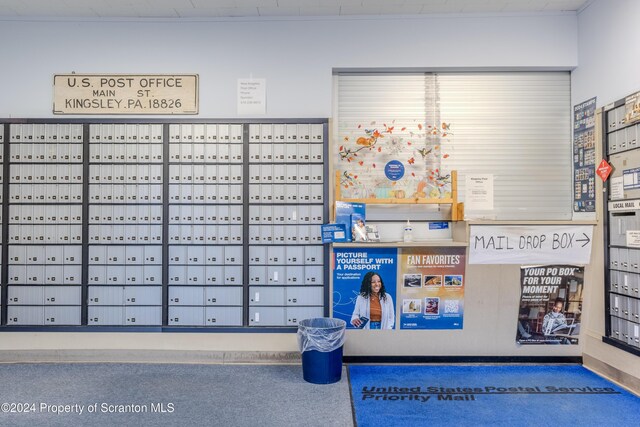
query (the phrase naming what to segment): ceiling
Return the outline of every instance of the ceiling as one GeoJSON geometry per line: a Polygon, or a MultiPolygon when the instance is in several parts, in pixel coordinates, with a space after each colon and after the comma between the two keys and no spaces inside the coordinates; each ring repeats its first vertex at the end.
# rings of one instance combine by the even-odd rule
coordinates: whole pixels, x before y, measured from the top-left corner
{"type": "Polygon", "coordinates": [[[493,13],[527,13],[578,12],[587,7],[593,0],[0,0],[0,18],[5,19],[20,19],[43,18],[51,19],[70,18],[85,19],[108,18],[160,18],[167,19],[178,18],[199,19],[219,18],[338,16],[406,15],[493,13]]]}

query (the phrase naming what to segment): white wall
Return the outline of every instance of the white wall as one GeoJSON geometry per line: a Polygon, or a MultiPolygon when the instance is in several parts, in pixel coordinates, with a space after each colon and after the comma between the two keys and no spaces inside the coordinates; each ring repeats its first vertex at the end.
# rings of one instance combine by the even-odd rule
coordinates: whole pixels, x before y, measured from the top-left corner
{"type": "MultiPolygon", "coordinates": [[[[63,73],[198,73],[200,77],[200,118],[236,118],[236,78],[252,76],[267,78],[267,118],[331,117],[332,111],[332,68],[400,69],[482,69],[571,70],[577,65],[577,17],[570,14],[532,16],[468,16],[429,18],[392,18],[193,22],[26,22],[0,21],[0,57],[4,59],[0,71],[0,117],[51,118],[53,74],[63,73]]],[[[467,294],[465,298],[465,329],[461,331],[393,331],[372,335],[364,331],[350,332],[345,352],[351,355],[517,355],[574,356],[582,354],[580,346],[516,346],[515,339],[519,289],[519,270],[517,266],[470,266],[467,272],[467,294]]],[[[295,334],[127,334],[1,333],[0,350],[60,350],[107,349],[236,351],[297,351],[295,334]]]]}
{"type": "Polygon", "coordinates": [[[491,17],[397,18],[215,21],[211,22],[129,21],[62,22],[54,21],[37,22],[9,21],[0,22],[0,56],[3,60],[0,69],[0,117],[50,117],[52,109],[52,83],[54,74],[74,72],[82,73],[198,73],[200,77],[200,118],[232,118],[236,116],[236,79],[249,76],[267,78],[267,118],[305,117],[330,117],[332,104],[331,72],[333,68],[491,68],[495,67],[569,69],[577,65],[576,37],[577,24],[575,15],[561,15],[491,17]]]}
{"type": "MultiPolygon", "coordinates": [[[[596,0],[578,16],[579,44],[579,66],[572,74],[572,95],[573,105],[597,95],[597,106],[601,107],[640,90],[640,58],[638,47],[640,43],[640,33],[637,29],[640,22],[640,3],[636,0],[596,0]]],[[[588,314],[586,318],[587,327],[584,343],[584,356],[605,364],[633,377],[640,383],[640,365],[638,357],[601,342],[604,333],[604,269],[603,265],[604,249],[598,245],[594,245],[593,265],[591,287],[586,287],[585,303],[588,314]]],[[[601,220],[599,230],[594,235],[594,244],[598,239],[602,242],[601,220]]],[[[597,369],[603,371],[603,366],[593,366],[597,369]]]]}

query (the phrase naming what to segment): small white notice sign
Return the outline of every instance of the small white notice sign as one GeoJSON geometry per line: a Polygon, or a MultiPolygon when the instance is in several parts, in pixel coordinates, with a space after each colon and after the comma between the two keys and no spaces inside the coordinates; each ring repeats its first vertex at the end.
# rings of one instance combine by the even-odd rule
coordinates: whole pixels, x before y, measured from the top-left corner
{"type": "Polygon", "coordinates": [[[611,199],[614,200],[624,199],[624,176],[619,177],[611,178],[610,183],[611,199]]]}
{"type": "Polygon", "coordinates": [[[494,206],[494,176],[491,174],[479,174],[477,175],[467,175],[465,179],[465,205],[467,210],[493,210],[494,206]]]}
{"type": "Polygon", "coordinates": [[[640,248],[640,230],[627,230],[626,233],[626,246],[630,247],[639,248],[640,248]]]}
{"type": "Polygon", "coordinates": [[[266,79],[256,79],[250,78],[248,79],[238,79],[237,98],[237,109],[238,115],[262,115],[266,114],[266,79]]]}

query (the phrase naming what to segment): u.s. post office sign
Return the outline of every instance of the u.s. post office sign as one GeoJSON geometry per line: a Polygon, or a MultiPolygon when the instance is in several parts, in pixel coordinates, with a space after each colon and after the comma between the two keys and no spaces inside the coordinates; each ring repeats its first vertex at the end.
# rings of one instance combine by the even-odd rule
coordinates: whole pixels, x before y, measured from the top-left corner
{"type": "Polygon", "coordinates": [[[163,115],[198,114],[198,74],[178,75],[92,74],[56,74],[54,78],[54,93],[53,114],[150,114],[163,115]]]}

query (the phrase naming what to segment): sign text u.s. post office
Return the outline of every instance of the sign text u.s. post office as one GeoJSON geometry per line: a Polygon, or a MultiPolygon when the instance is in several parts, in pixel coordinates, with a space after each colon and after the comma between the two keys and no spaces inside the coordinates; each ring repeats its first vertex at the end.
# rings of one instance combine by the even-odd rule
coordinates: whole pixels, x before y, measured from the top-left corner
{"type": "Polygon", "coordinates": [[[102,74],[56,74],[54,78],[54,93],[53,114],[134,114],[179,115],[198,114],[198,74],[182,75],[150,75],[116,74],[112,75],[102,74]]]}

